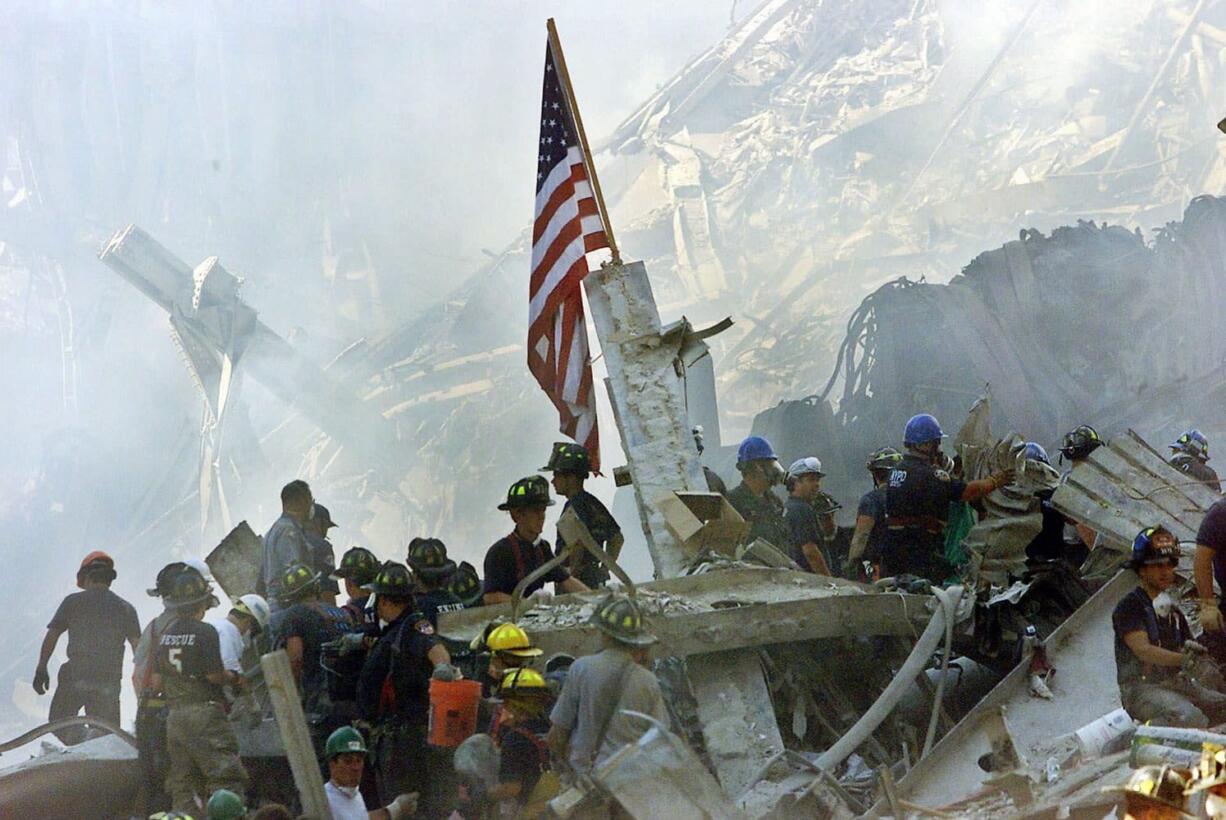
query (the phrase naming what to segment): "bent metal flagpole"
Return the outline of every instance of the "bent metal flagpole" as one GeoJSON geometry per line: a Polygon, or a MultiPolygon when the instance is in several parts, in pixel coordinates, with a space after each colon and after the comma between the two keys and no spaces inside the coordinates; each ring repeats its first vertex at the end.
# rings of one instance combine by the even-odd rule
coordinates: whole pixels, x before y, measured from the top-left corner
{"type": "Polygon", "coordinates": [[[614,235],[582,121],[554,20],[550,17],[547,21],[548,36],[555,56],[561,86],[575,124],[582,160],[589,178],[612,256],[613,264],[621,265],[620,253],[614,235]]]}

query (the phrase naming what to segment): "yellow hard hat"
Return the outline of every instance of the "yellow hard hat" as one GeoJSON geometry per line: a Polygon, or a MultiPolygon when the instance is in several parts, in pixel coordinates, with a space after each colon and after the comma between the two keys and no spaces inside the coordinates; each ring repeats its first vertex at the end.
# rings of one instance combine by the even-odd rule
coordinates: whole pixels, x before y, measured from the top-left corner
{"type": "Polygon", "coordinates": [[[498,691],[500,696],[545,695],[549,694],[547,683],[541,674],[530,668],[523,667],[506,670],[501,680],[498,691]]]}
{"type": "Polygon", "coordinates": [[[544,654],[542,650],[533,646],[526,632],[516,624],[506,623],[498,626],[486,637],[486,645],[491,651],[502,652],[519,657],[536,657],[544,654]]]}

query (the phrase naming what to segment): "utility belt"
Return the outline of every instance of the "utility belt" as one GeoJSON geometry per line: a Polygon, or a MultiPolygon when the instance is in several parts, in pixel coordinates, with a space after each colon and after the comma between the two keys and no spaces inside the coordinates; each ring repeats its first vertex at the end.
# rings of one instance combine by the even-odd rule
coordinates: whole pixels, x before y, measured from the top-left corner
{"type": "Polygon", "coordinates": [[[887,514],[885,523],[888,530],[894,532],[910,529],[919,529],[931,535],[941,535],[946,527],[946,522],[934,516],[926,515],[908,516],[887,514]]]}

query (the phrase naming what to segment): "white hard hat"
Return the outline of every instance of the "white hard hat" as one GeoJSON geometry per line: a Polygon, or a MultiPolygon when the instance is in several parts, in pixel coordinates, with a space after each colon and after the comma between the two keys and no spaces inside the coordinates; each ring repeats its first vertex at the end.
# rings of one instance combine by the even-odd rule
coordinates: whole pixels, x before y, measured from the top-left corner
{"type": "Polygon", "coordinates": [[[807,474],[815,474],[820,477],[825,475],[822,469],[821,461],[815,457],[807,457],[796,460],[792,463],[788,470],[787,477],[794,478],[807,474]]]}
{"type": "Polygon", "coordinates": [[[257,594],[250,593],[241,596],[233,608],[254,618],[261,630],[267,628],[270,617],[270,608],[264,597],[257,594]]]}
{"type": "Polygon", "coordinates": [[[214,583],[214,578],[209,567],[206,562],[199,558],[191,557],[184,559],[184,564],[198,571],[208,583],[214,583]]]}

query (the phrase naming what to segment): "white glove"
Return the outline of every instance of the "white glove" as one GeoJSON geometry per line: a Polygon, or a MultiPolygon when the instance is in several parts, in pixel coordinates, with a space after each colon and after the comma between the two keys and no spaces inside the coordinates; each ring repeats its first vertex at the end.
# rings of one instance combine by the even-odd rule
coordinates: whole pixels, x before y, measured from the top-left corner
{"type": "Polygon", "coordinates": [[[433,668],[432,679],[443,681],[454,681],[461,680],[463,676],[460,670],[456,667],[448,663],[440,663],[433,668]]]}
{"type": "Polygon", "coordinates": [[[1202,627],[1209,632],[1214,632],[1218,633],[1223,632],[1223,617],[1215,598],[1209,598],[1200,600],[1200,619],[1202,627]]]}
{"type": "Polygon", "coordinates": [[[554,596],[552,592],[544,586],[530,595],[528,599],[541,603],[546,603],[552,600],[554,596]]]}
{"type": "Polygon", "coordinates": [[[386,808],[391,820],[400,820],[404,818],[410,817],[415,814],[417,810],[418,796],[417,792],[398,795],[386,808]]]}

